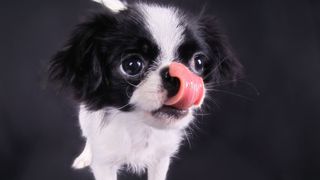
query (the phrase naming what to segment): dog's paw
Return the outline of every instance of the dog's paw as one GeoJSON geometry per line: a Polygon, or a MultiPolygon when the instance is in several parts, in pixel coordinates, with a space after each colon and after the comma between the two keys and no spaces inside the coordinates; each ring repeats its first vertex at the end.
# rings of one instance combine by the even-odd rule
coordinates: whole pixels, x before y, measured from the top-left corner
{"type": "Polygon", "coordinates": [[[86,167],[90,165],[91,163],[91,159],[87,158],[89,157],[81,156],[81,155],[75,159],[72,165],[72,168],[77,169],[81,169],[86,167]]]}
{"type": "Polygon", "coordinates": [[[72,165],[72,168],[77,169],[81,169],[86,167],[90,165],[91,163],[91,158],[92,160],[91,153],[88,149],[85,149],[74,161],[72,165]]]}

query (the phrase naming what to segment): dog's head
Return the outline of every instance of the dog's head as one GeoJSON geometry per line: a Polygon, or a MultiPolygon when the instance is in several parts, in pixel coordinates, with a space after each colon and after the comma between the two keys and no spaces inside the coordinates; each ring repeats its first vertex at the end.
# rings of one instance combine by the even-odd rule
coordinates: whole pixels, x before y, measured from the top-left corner
{"type": "Polygon", "coordinates": [[[63,84],[71,89],[76,99],[91,110],[98,110],[103,108],[116,110],[122,113],[135,114],[153,127],[184,127],[191,121],[193,110],[200,108],[206,96],[207,83],[217,83],[222,80],[234,80],[240,72],[241,65],[233,56],[225,39],[218,29],[215,19],[205,16],[191,16],[174,7],[168,7],[138,3],[130,5],[124,4],[116,0],[104,0],[103,11],[95,14],[88,20],[78,25],[65,48],[58,52],[52,60],[50,66],[50,78],[63,84]]]}

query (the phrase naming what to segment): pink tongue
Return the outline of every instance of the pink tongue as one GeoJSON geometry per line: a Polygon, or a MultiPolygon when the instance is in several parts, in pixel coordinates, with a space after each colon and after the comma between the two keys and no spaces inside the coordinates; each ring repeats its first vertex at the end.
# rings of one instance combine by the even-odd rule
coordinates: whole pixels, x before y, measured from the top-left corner
{"type": "Polygon", "coordinates": [[[176,95],[168,99],[164,104],[170,106],[172,106],[179,109],[187,109],[191,107],[192,105],[196,105],[196,106],[200,104],[204,94],[204,84],[202,78],[191,72],[187,67],[180,63],[173,62],[169,67],[169,74],[171,77],[175,77],[179,79],[180,83],[180,86],[178,91],[176,95]]]}

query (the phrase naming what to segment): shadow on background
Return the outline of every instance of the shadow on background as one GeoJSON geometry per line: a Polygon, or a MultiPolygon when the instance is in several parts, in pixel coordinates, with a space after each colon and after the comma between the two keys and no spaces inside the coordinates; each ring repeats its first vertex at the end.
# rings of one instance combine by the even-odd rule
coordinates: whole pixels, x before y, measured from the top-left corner
{"type": "MultiPolygon", "coordinates": [[[[214,93],[212,97],[218,101],[210,104],[212,114],[198,117],[197,127],[192,127],[189,144],[186,140],[180,152],[171,167],[168,180],[193,180],[197,179],[210,180],[265,180],[269,179],[276,180],[304,180],[320,179],[320,16],[320,2],[315,0],[279,0],[259,1],[249,0],[245,1],[229,0],[222,1],[210,0],[177,0],[172,3],[183,7],[192,12],[199,12],[205,4],[207,12],[218,16],[224,26],[237,55],[246,68],[246,77],[237,87],[214,93]],[[259,96],[255,89],[259,91],[259,96]]],[[[77,112],[71,100],[49,88],[44,88],[44,74],[46,65],[51,56],[60,49],[70,33],[73,26],[87,14],[98,6],[88,0],[55,1],[51,0],[30,0],[28,1],[4,1],[0,3],[1,36],[0,41],[0,172],[0,180],[88,180],[93,178],[88,169],[77,171],[71,170],[70,165],[74,157],[80,152],[84,142],[80,137],[77,119],[77,112]]],[[[128,174],[123,174],[120,179],[138,179],[128,174]]]]}

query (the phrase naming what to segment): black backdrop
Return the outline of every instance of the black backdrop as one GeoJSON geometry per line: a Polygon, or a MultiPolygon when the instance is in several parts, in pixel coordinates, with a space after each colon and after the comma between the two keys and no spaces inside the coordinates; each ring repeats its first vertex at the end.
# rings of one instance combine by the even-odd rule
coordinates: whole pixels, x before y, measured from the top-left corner
{"type": "MultiPolygon", "coordinates": [[[[198,118],[197,128],[193,128],[193,133],[190,137],[190,144],[185,142],[178,156],[172,165],[168,176],[168,180],[192,180],[197,179],[212,180],[232,180],[236,179],[255,180],[293,180],[320,179],[320,28],[320,0],[267,0],[263,1],[249,0],[244,1],[232,0],[219,1],[215,0],[176,0],[172,2],[194,12],[200,11],[205,4],[208,13],[217,15],[224,26],[237,55],[246,68],[246,77],[237,87],[226,92],[216,92],[214,96],[219,98],[217,105],[213,104],[211,115],[198,118]],[[259,96],[254,88],[259,90],[259,96]]],[[[70,168],[71,161],[80,151],[83,144],[78,126],[76,112],[71,101],[62,94],[58,94],[51,88],[45,88],[44,75],[46,65],[51,56],[61,47],[75,24],[89,12],[97,8],[96,4],[86,0],[36,0],[4,1],[0,3],[0,150],[0,180],[88,180],[93,178],[88,169],[75,171],[70,168]]],[[[121,178],[122,180],[138,178],[125,173],[121,178]]]]}

